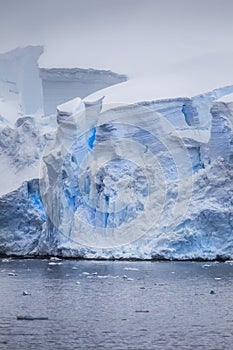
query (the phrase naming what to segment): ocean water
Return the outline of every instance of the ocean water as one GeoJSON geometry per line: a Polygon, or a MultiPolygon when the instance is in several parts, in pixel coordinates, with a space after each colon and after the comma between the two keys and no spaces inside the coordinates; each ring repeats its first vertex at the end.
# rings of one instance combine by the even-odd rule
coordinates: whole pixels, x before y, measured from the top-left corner
{"type": "Polygon", "coordinates": [[[28,260],[0,259],[0,349],[13,350],[83,350],[100,349],[129,350],[160,350],[186,349],[219,350],[224,349],[231,350],[233,346],[233,263],[165,262],[123,262],[63,260],[59,261],[45,260],[28,260]],[[17,316],[27,316],[35,317],[47,317],[47,320],[17,320],[17,316]]]}

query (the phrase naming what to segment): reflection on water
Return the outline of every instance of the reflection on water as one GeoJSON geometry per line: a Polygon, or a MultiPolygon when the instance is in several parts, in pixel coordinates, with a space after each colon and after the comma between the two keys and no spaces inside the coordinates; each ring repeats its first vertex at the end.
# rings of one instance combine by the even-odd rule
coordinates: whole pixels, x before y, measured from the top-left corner
{"type": "Polygon", "coordinates": [[[233,266],[229,263],[127,262],[113,262],[30,260],[9,260],[1,259],[0,264],[0,349],[25,350],[49,350],[130,349],[136,350],[199,349],[232,349],[233,331],[233,266]],[[17,316],[48,317],[48,320],[17,320],[17,316]]]}

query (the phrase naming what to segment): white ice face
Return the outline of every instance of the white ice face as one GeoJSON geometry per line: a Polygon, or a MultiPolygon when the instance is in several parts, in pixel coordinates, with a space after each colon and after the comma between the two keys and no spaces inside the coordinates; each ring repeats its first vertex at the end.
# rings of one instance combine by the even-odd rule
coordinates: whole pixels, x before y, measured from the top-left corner
{"type": "Polygon", "coordinates": [[[20,116],[27,115],[31,115],[43,110],[42,82],[39,76],[39,69],[37,61],[43,52],[43,47],[39,46],[29,46],[24,48],[18,48],[8,53],[0,55],[0,114],[12,123],[20,116]]]}

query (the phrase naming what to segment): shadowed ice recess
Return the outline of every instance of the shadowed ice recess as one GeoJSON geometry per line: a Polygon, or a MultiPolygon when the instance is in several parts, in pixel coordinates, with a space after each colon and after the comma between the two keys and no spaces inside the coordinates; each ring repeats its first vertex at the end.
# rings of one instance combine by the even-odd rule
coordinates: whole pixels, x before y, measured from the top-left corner
{"type": "Polygon", "coordinates": [[[43,49],[36,47],[27,47],[0,56],[0,166],[2,177],[0,192],[0,254],[26,256],[53,255],[68,257],[99,258],[124,258],[151,259],[155,258],[178,259],[198,259],[233,258],[232,180],[233,176],[233,102],[224,102],[224,96],[233,94],[233,85],[221,88],[196,96],[121,104],[107,98],[108,104],[101,89],[116,84],[118,90],[126,77],[111,72],[92,70],[44,70],[40,72],[36,62],[43,49]],[[84,97],[99,89],[97,94],[84,97]],[[18,70],[25,72],[20,76],[16,74],[18,70]],[[54,101],[59,104],[55,112],[54,101]],[[34,81],[30,80],[33,73],[34,81]]]}

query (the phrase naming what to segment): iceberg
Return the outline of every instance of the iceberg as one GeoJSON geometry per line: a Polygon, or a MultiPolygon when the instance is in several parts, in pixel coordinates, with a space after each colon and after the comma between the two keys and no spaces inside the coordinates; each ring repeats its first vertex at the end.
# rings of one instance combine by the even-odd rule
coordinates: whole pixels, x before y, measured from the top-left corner
{"type": "MultiPolygon", "coordinates": [[[[8,256],[50,256],[95,259],[233,259],[233,186],[233,103],[232,98],[233,86],[224,87],[190,97],[148,100],[138,97],[122,104],[119,92],[122,86],[124,96],[127,83],[122,82],[115,86],[119,100],[114,102],[113,87],[102,90],[86,97],[87,90],[99,89],[99,83],[70,99],[63,102],[61,98],[69,99],[67,95],[59,94],[45,78],[54,73],[54,88],[61,73],[61,92],[64,87],[64,79],[71,80],[71,71],[43,71],[42,79],[43,102],[48,97],[47,108],[51,109],[54,102],[59,100],[56,115],[44,116],[21,114],[12,126],[3,116],[0,126],[0,167],[2,176],[0,190],[0,254],[8,256]],[[109,89],[110,94],[104,98],[109,89]]],[[[103,78],[103,84],[109,84],[110,80],[103,78]]],[[[74,75],[80,76],[80,71],[75,69],[74,75]]],[[[86,70],[88,77],[94,73],[86,70]]]]}

